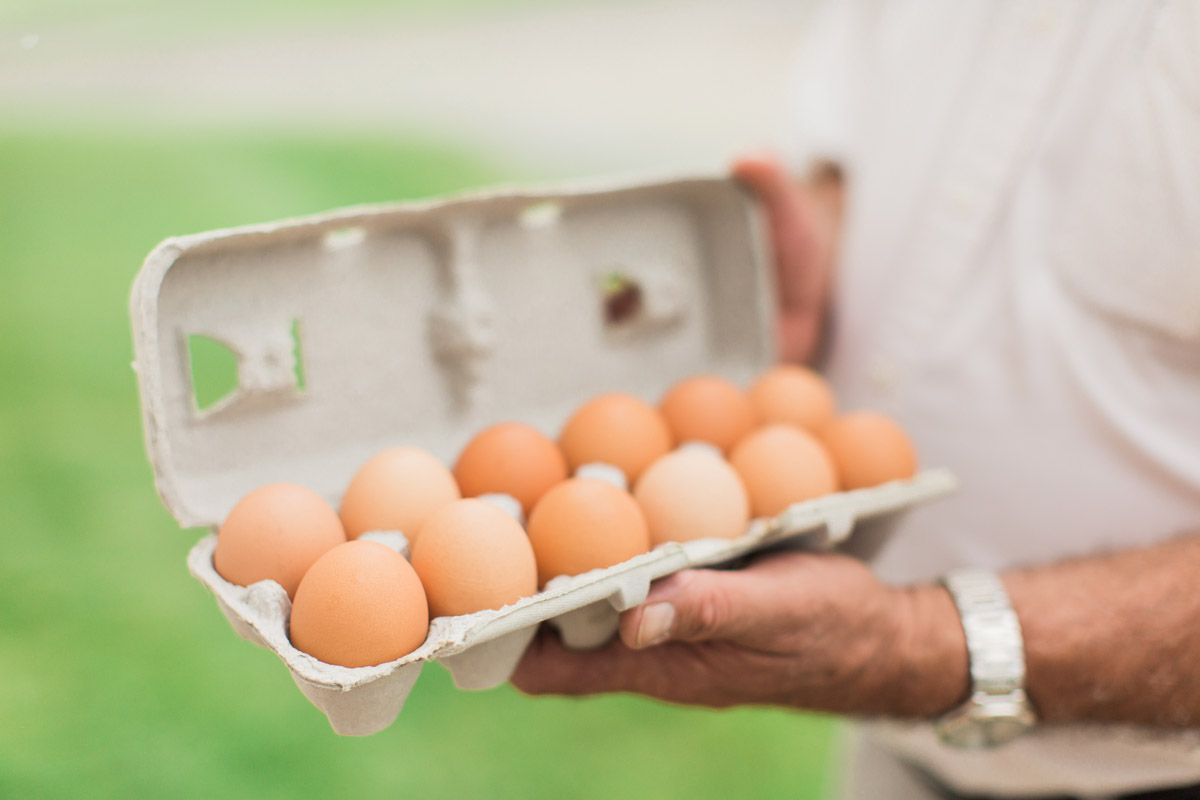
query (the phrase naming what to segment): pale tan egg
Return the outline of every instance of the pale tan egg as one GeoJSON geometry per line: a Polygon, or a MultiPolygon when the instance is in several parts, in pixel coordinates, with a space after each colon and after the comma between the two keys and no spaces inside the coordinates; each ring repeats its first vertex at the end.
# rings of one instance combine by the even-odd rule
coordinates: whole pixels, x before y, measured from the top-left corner
{"type": "Polygon", "coordinates": [[[452,472],[464,496],[473,497],[490,493],[505,493],[517,499],[527,515],[545,492],[568,477],[566,460],[556,443],[534,428],[520,423],[503,423],[487,428],[470,441],[461,454],[452,472]]]}
{"type": "Polygon", "coordinates": [[[537,569],[532,546],[522,527],[513,517],[485,500],[465,499],[450,503],[434,513],[422,529],[412,550],[412,565],[420,577],[428,596],[430,613],[435,617],[468,614],[487,609],[497,609],[537,592],[537,569]]]}
{"type": "Polygon", "coordinates": [[[817,434],[831,420],[836,412],[836,399],[826,380],[816,372],[798,365],[784,364],[768,370],[761,375],[750,388],[750,398],[761,421],[765,423],[783,422],[801,427],[817,434]]]}
{"type": "Polygon", "coordinates": [[[866,411],[850,412],[837,418],[823,430],[822,439],[835,464],[842,488],[847,490],[870,487],[890,481],[911,478],[916,474],[918,467],[917,455],[911,440],[900,425],[882,414],[866,411]]]}
{"type": "Polygon", "coordinates": [[[749,519],[749,499],[737,472],[715,452],[694,448],[683,448],[658,459],[640,477],[633,493],[646,519],[652,547],[667,542],[680,542],[703,538],[735,539],[745,533],[749,519]]]}
{"type": "Polygon", "coordinates": [[[747,393],[728,380],[714,375],[700,375],[676,383],[663,397],[659,406],[676,442],[700,441],[710,443],[726,452],[758,424],[758,415],[747,393]]]}
{"type": "Polygon", "coordinates": [[[428,635],[429,615],[425,594],[417,574],[403,557],[384,545],[366,540],[347,542],[331,550],[314,563],[299,585],[291,612],[288,634],[293,646],[325,663],[349,667],[371,666],[392,661],[413,651],[423,643],[428,635]]]}
{"type": "Polygon", "coordinates": [[[756,517],[774,517],[793,504],[837,491],[838,486],[834,464],[824,447],[813,435],[802,429],[788,424],[772,424],[756,430],[736,445],[730,457],[731,463],[742,479],[750,499],[751,513],[756,517]]]}
{"type": "Polygon", "coordinates": [[[601,480],[590,478],[574,478],[560,484],[549,491],[535,507],[528,521],[528,536],[536,556],[539,586],[559,575],[574,575],[617,564],[650,550],[650,541],[646,521],[637,503],[629,493],[601,480]]]}
{"type": "Polygon", "coordinates": [[[267,579],[276,580],[292,598],[301,579],[314,562],[329,550],[346,541],[346,535],[336,513],[320,495],[304,486],[288,483],[274,483],[257,488],[238,501],[220,527],[213,557],[215,570],[229,582],[243,586],[267,579]]]}
{"type": "Polygon", "coordinates": [[[413,543],[421,527],[434,511],[462,496],[451,472],[432,454],[414,447],[397,447],[380,452],[365,462],[351,481],[343,497],[339,513],[349,539],[354,539],[366,532],[376,530],[396,530],[401,532],[413,543]]]}
{"type": "Polygon", "coordinates": [[[559,442],[572,472],[585,464],[598,462],[613,465],[622,470],[631,483],[653,461],[670,450],[673,443],[670,431],[660,412],[634,395],[611,393],[598,396],[581,406],[568,421],[560,435],[559,442]]]}

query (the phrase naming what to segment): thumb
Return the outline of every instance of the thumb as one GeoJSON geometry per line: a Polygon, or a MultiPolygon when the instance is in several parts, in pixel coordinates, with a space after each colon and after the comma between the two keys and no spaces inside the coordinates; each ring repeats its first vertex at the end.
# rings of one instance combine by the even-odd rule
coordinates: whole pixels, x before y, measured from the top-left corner
{"type": "Polygon", "coordinates": [[[761,196],[767,201],[777,198],[786,193],[788,180],[786,169],[775,155],[768,151],[762,151],[744,154],[736,158],[729,167],[731,176],[761,196]]]}
{"type": "Polygon", "coordinates": [[[732,176],[757,194],[764,204],[771,234],[781,310],[780,351],[785,360],[806,361],[812,354],[819,336],[820,311],[826,294],[827,266],[824,262],[822,241],[814,224],[817,216],[810,197],[798,188],[779,161],[769,155],[748,155],[736,160],[731,169],[732,176]]]}
{"type": "Polygon", "coordinates": [[[680,571],[653,585],[645,603],[621,616],[620,637],[625,645],[634,649],[643,649],[669,641],[684,642],[698,642],[714,640],[735,640],[751,629],[755,615],[749,598],[742,590],[739,573],[699,569],[680,571]]]}

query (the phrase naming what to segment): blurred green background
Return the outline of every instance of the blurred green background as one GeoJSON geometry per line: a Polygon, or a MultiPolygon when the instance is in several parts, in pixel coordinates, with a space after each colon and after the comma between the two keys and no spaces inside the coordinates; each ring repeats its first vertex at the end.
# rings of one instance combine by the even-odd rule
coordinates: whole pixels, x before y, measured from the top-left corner
{"type": "MultiPolygon", "coordinates": [[[[186,573],[185,554],[203,531],[182,531],[160,505],[144,453],[126,306],[129,287],[145,253],[165,236],[260,221],[352,204],[427,196],[490,183],[564,177],[564,166],[507,158],[485,146],[467,148],[420,130],[364,133],[366,124],[333,134],[252,120],[200,127],[159,118],[136,127],[85,107],[58,108],[51,101],[0,120],[0,506],[5,534],[0,575],[0,798],[395,796],[418,797],[820,797],[828,793],[833,727],[827,719],[761,708],[721,712],[676,708],[626,696],[578,700],[522,697],[507,687],[483,693],[458,692],[440,667],[427,667],[397,724],[365,740],[338,737],[298,690],[277,658],[236,638],[206,590],[186,573]]],[[[6,48],[38,22],[100,18],[96,5],[80,1],[47,6],[17,2],[0,19],[6,48]]],[[[315,0],[297,5],[294,15],[331,12],[315,0]]],[[[131,0],[117,5],[124,14],[148,5],[131,0]]],[[[19,63],[13,51],[4,51],[0,66],[19,63]]]]}

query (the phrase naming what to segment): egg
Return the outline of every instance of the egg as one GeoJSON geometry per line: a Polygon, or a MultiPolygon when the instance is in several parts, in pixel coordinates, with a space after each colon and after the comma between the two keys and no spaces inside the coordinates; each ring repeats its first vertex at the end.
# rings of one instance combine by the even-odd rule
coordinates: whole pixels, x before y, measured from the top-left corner
{"type": "Polygon", "coordinates": [[[835,464],[842,488],[849,490],[878,485],[889,481],[910,478],[917,474],[918,462],[914,446],[904,430],[890,418],[876,412],[858,411],[839,416],[823,430],[822,439],[835,464]]]}
{"type": "Polygon", "coordinates": [[[468,614],[487,609],[497,609],[538,591],[537,570],[532,546],[522,527],[511,515],[483,500],[465,499],[453,502],[436,511],[422,528],[412,552],[412,564],[426,590],[430,613],[435,617],[468,614]]]}
{"type": "Polygon", "coordinates": [[[699,441],[708,442],[726,452],[757,425],[758,417],[748,394],[728,380],[714,375],[701,375],[676,383],[664,396],[660,404],[660,409],[676,442],[699,441]]]}
{"type": "Polygon", "coordinates": [[[749,392],[750,399],[760,419],[765,423],[783,422],[801,427],[812,432],[818,432],[833,419],[836,409],[836,401],[833,393],[826,381],[816,372],[798,365],[785,364],[777,366],[763,373],[752,385],[749,392]]]}
{"type": "Polygon", "coordinates": [[[528,535],[536,557],[539,586],[559,575],[574,575],[617,564],[649,550],[650,542],[646,521],[637,503],[629,493],[601,480],[589,478],[574,478],[560,484],[549,491],[534,508],[528,523],[528,535]]]}
{"type": "Polygon", "coordinates": [[[290,615],[289,634],[293,646],[325,663],[349,667],[372,666],[392,661],[413,651],[424,642],[428,634],[429,612],[424,591],[417,574],[404,558],[386,546],[372,541],[361,540],[344,543],[329,551],[313,564],[299,585],[290,615]]]}
{"type": "Polygon", "coordinates": [[[289,483],[273,483],[255,489],[238,501],[220,527],[213,557],[215,570],[229,582],[245,587],[265,579],[276,580],[292,598],[304,574],[318,558],[347,539],[337,514],[321,496],[306,487],[289,483]]]}
{"type": "Polygon", "coordinates": [[[595,397],[579,408],[568,421],[560,435],[559,442],[572,471],[585,464],[599,462],[610,464],[622,470],[631,483],[652,462],[670,450],[673,442],[670,431],[660,412],[637,397],[629,394],[611,393],[595,397]]]}
{"type": "Polygon", "coordinates": [[[655,461],[640,477],[634,491],[634,496],[646,519],[652,547],[670,541],[679,542],[702,538],[734,539],[745,533],[749,519],[749,499],[737,472],[722,458],[714,452],[693,448],[682,448],[655,461]]]}
{"type": "Polygon", "coordinates": [[[556,443],[532,427],[518,423],[502,423],[486,429],[471,440],[461,454],[452,472],[463,495],[469,498],[490,493],[508,494],[517,499],[527,515],[546,490],[568,478],[566,460],[556,443]]]}
{"type": "Polygon", "coordinates": [[[462,497],[452,473],[432,454],[414,447],[397,447],[380,452],[365,463],[352,479],[343,497],[339,513],[349,539],[355,539],[363,533],[374,530],[397,530],[405,534],[411,545],[427,518],[439,508],[462,497]]]}
{"type": "Polygon", "coordinates": [[[763,427],[752,433],[736,445],[730,457],[730,462],[741,478],[749,496],[752,515],[756,517],[774,517],[793,504],[837,491],[835,465],[823,445],[811,434],[800,428],[785,424],[771,424],[763,427]]]}

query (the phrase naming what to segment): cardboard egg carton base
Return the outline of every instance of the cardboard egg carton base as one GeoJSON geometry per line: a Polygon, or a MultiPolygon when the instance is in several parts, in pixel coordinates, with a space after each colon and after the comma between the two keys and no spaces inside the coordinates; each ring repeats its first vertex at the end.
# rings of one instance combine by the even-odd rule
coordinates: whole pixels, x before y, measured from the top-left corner
{"type": "MultiPolygon", "coordinates": [[[[552,436],[586,398],[621,390],[654,404],[673,383],[696,374],[716,374],[744,386],[777,361],[775,283],[764,211],[745,189],[723,175],[633,180],[599,180],[552,187],[496,188],[448,198],[340,209],[307,217],[170,238],[148,255],[131,292],[130,308],[146,445],[160,498],[181,526],[216,528],[243,495],[269,482],[288,481],[318,491],[335,509],[358,467],[386,446],[419,446],[449,464],[476,433],[495,422],[523,421],[552,436]],[[223,348],[237,364],[236,384],[203,406],[192,346],[200,341],[223,348]]],[[[464,689],[492,687],[508,679],[540,622],[551,621],[572,647],[595,647],[612,638],[619,612],[643,600],[652,580],[687,567],[721,564],[793,536],[808,547],[827,547],[847,536],[857,519],[900,509],[951,490],[952,476],[933,470],[908,481],[801,503],[772,521],[755,522],[739,540],[670,544],[611,568],[555,581],[544,591],[496,611],[434,620],[425,644],[404,658],[374,667],[351,669],[325,665],[291,647],[287,634],[290,602],[277,583],[233,587],[213,570],[214,536],[199,541],[188,558],[191,571],[210,588],[238,634],[279,654],[306,696],[327,715],[337,733],[366,736],[392,723],[427,660],[442,662],[464,689]]],[[[378,532],[372,535],[403,552],[403,536],[378,532]]]]}
{"type": "MultiPolygon", "coordinates": [[[[433,619],[427,640],[415,651],[395,661],[371,667],[349,668],[325,664],[291,646],[287,633],[291,604],[283,588],[271,580],[241,588],[226,581],[213,569],[216,534],[205,537],[189,552],[189,570],[213,592],[223,613],[241,637],[275,652],[286,664],[299,688],[328,718],[335,732],[344,735],[368,735],[386,728],[397,718],[425,663],[436,660],[450,671],[457,686],[464,689],[488,689],[507,682],[542,621],[557,627],[566,646],[578,649],[598,648],[615,636],[620,613],[643,602],[654,580],[686,568],[719,565],[788,539],[811,550],[830,549],[847,539],[858,520],[895,512],[951,492],[957,484],[949,471],[934,468],[908,480],[827,496],[792,506],[776,518],[753,521],[744,535],[734,540],[705,539],[664,545],[617,565],[576,576],[554,578],[543,591],[497,610],[433,619]]],[[[367,535],[407,556],[407,543],[402,534],[382,532],[367,535]]]]}

